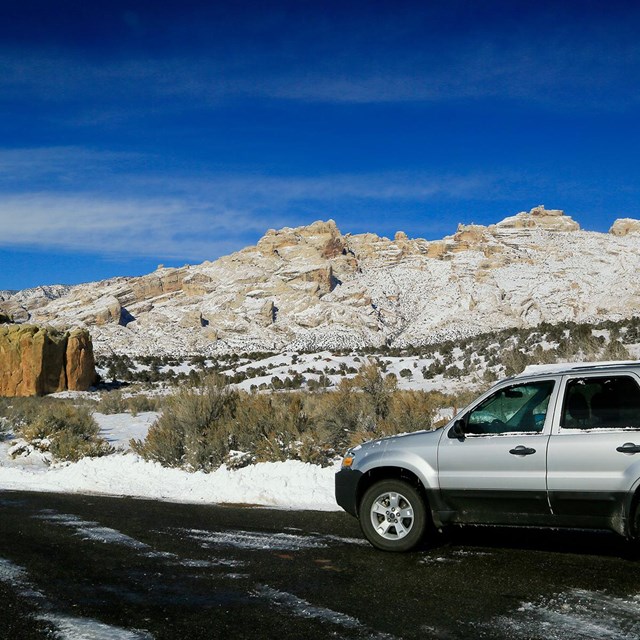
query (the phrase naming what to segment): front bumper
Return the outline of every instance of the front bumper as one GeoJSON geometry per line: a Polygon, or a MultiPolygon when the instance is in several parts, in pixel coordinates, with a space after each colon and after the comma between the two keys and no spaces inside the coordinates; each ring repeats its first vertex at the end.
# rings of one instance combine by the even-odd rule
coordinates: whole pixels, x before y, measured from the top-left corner
{"type": "Polygon", "coordinates": [[[357,486],[363,474],[359,471],[347,468],[344,468],[335,474],[335,495],[337,504],[350,514],[357,517],[358,497],[357,486]]]}

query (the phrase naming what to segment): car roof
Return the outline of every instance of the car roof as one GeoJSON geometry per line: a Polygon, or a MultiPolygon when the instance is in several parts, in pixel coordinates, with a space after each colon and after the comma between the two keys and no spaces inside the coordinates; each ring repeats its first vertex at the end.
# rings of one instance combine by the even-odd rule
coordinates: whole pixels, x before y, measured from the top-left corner
{"type": "Polygon", "coordinates": [[[520,373],[513,378],[532,377],[554,374],[554,375],[573,374],[581,372],[587,373],[608,372],[615,370],[634,368],[640,374],[640,361],[606,361],[604,362],[592,362],[562,363],[535,365],[529,365],[520,373]]]}

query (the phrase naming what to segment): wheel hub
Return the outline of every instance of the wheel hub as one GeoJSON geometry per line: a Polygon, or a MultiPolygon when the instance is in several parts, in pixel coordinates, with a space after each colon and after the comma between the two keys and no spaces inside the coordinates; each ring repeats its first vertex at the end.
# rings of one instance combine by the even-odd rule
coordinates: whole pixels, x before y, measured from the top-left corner
{"type": "Polygon", "coordinates": [[[381,495],[372,503],[370,515],[372,524],[378,534],[384,539],[394,541],[405,537],[413,527],[414,516],[412,506],[405,496],[399,493],[392,491],[381,495]]]}

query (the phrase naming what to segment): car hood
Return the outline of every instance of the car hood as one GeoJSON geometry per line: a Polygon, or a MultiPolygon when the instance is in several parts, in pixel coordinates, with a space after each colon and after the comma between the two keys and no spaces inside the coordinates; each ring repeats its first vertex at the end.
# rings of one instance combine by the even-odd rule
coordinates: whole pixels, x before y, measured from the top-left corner
{"type": "Polygon", "coordinates": [[[420,441],[421,446],[432,444],[436,446],[442,434],[442,427],[434,430],[424,430],[408,433],[399,434],[365,442],[350,449],[351,452],[357,455],[367,454],[379,449],[389,450],[397,448],[412,448],[412,440],[420,441]]]}

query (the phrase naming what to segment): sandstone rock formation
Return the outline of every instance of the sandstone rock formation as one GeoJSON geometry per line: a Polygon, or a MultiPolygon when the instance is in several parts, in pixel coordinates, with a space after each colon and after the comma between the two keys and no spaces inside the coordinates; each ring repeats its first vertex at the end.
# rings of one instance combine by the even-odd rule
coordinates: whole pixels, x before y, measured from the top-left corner
{"type": "Polygon", "coordinates": [[[343,235],[332,220],[301,227],[270,230],[254,245],[212,262],[177,268],[159,267],[154,273],[138,278],[119,278],[72,287],[47,287],[17,292],[0,292],[0,312],[12,316],[15,321],[90,328],[97,353],[160,354],[214,354],[226,351],[344,348],[367,346],[420,344],[499,328],[532,326],[543,321],[588,320],[627,317],[640,314],[640,238],[635,221],[616,221],[610,234],[582,231],[579,224],[559,210],[539,206],[487,226],[472,224],[460,225],[453,234],[438,240],[411,239],[401,231],[388,238],[369,233],[343,235]]]}
{"type": "Polygon", "coordinates": [[[97,378],[96,373],[91,336],[87,330],[79,329],[74,329],[68,335],[65,357],[65,366],[66,388],[73,391],[85,391],[95,383],[97,378]]]}
{"type": "Polygon", "coordinates": [[[533,208],[528,212],[522,212],[507,218],[495,225],[498,228],[512,228],[517,229],[532,228],[537,228],[552,231],[576,231],[580,230],[580,225],[568,216],[566,216],[562,210],[546,210],[543,204],[533,208]]]}
{"type": "Polygon", "coordinates": [[[625,236],[632,233],[635,234],[640,233],[640,220],[627,218],[622,218],[616,220],[608,232],[619,237],[625,236]]]}
{"type": "Polygon", "coordinates": [[[70,333],[48,328],[42,328],[32,325],[0,325],[0,396],[23,396],[40,395],[66,390],[87,390],[96,380],[96,375],[91,338],[87,330],[75,330],[70,333]]]}

